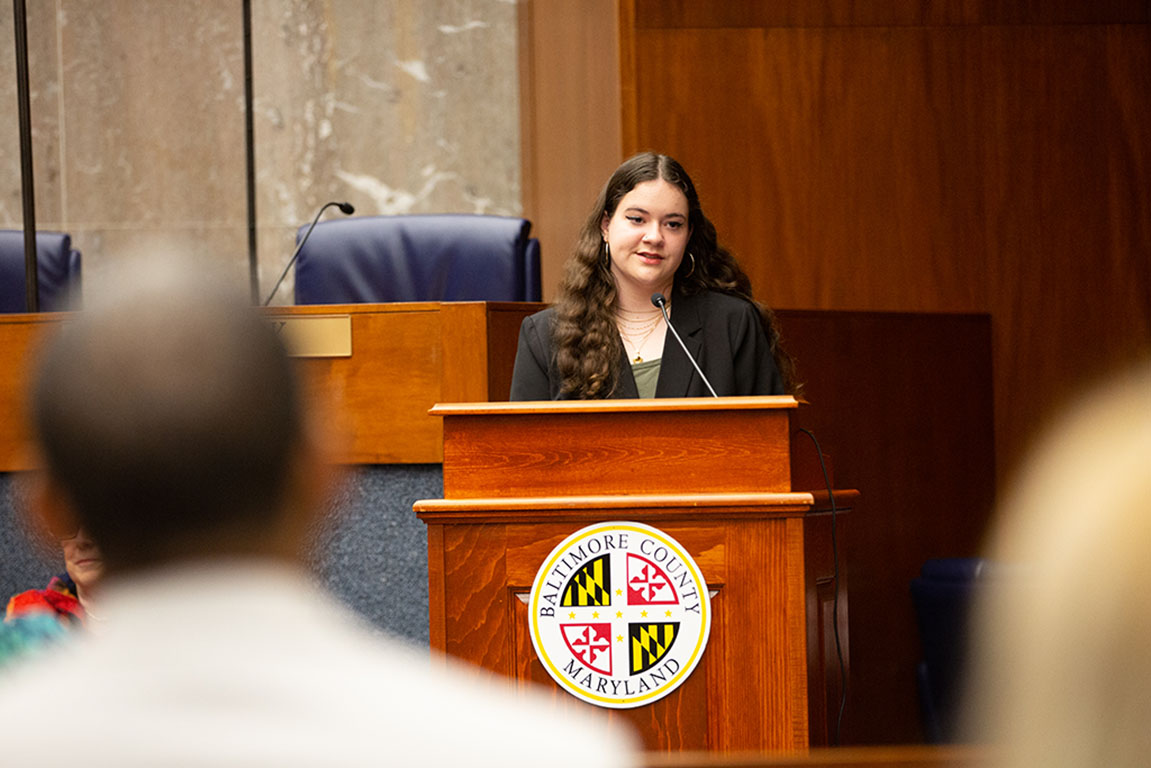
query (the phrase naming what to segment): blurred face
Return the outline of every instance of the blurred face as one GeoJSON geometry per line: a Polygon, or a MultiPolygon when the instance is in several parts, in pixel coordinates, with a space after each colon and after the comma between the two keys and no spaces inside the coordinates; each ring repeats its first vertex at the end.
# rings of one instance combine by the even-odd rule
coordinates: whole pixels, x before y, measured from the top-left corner
{"type": "Polygon", "coordinates": [[[66,570],[81,592],[90,592],[100,579],[103,574],[103,562],[101,553],[94,543],[82,529],[71,538],[63,539],[61,543],[63,548],[66,570]]]}
{"type": "Polygon", "coordinates": [[[639,183],[622,198],[614,213],[609,217],[605,214],[602,224],[602,234],[611,251],[611,271],[620,290],[633,290],[645,293],[669,290],[676,270],[682,261],[689,236],[687,198],[680,189],[661,179],[639,183]]]}

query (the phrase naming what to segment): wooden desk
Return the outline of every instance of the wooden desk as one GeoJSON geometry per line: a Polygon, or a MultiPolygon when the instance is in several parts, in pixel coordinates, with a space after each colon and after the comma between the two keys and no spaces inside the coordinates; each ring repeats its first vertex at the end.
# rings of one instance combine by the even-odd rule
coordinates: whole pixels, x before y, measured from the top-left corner
{"type": "MultiPolygon", "coordinates": [[[[267,309],[269,316],[347,315],[351,320],[352,356],[302,359],[298,362],[313,385],[330,397],[337,418],[348,438],[339,460],[356,464],[407,463],[438,463],[442,461],[442,421],[427,414],[434,403],[444,401],[481,401],[507,399],[521,318],[541,308],[542,304],[473,302],[452,303],[433,302],[285,307],[267,309]]],[[[0,473],[30,468],[24,400],[36,349],[46,334],[70,317],[68,313],[0,314],[0,473]]]]}
{"type": "Polygon", "coordinates": [[[25,401],[29,379],[39,344],[69,316],[64,313],[29,313],[25,314],[0,314],[0,473],[32,468],[27,442],[29,438],[26,414],[25,401]]]}

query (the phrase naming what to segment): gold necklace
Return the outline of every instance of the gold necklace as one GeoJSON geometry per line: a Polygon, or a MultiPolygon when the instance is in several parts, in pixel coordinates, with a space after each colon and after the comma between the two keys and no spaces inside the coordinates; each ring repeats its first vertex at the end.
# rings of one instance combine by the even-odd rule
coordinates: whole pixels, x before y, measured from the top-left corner
{"type": "MultiPolygon", "coordinates": [[[[618,316],[627,316],[643,318],[654,316],[658,316],[661,314],[658,308],[654,309],[636,310],[628,310],[618,306],[615,311],[618,316]]],[[[667,305],[670,306],[670,301],[667,305]]]]}
{"type": "Polygon", "coordinates": [[[643,360],[641,353],[644,346],[655,330],[657,326],[653,325],[651,329],[646,332],[637,344],[633,337],[626,334],[621,331],[621,335],[627,343],[631,345],[635,353],[635,358],[631,361],[634,363],[641,363],[643,360]]]}
{"type": "Polygon", "coordinates": [[[622,320],[617,320],[617,326],[622,332],[632,336],[638,336],[650,331],[657,326],[661,318],[657,317],[643,323],[632,323],[622,320]]]}
{"type": "MultiPolygon", "coordinates": [[[[649,321],[636,322],[627,320],[622,316],[625,310],[617,310],[617,327],[621,336],[626,343],[631,346],[635,353],[632,363],[640,363],[644,362],[641,354],[645,344],[658,327],[660,322],[663,318],[662,312],[656,315],[649,321]],[[638,345],[634,338],[642,333],[638,345]]],[[[670,305],[666,308],[670,310],[670,305]]],[[[632,312],[636,315],[641,314],[632,312]]]]}
{"type": "MultiPolygon", "coordinates": [[[[615,313],[617,324],[626,327],[635,332],[641,332],[659,323],[662,318],[662,313],[658,310],[654,311],[631,311],[617,308],[615,313]]],[[[670,303],[666,306],[670,311],[670,303]]]]}

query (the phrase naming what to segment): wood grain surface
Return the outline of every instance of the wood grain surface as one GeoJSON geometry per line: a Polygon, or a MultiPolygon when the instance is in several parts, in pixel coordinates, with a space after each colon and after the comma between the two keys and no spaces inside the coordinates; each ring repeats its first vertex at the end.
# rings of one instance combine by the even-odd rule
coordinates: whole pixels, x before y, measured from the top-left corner
{"type": "MultiPolygon", "coordinates": [[[[992,370],[992,321],[986,316],[972,315],[851,312],[785,311],[778,316],[806,385],[807,406],[799,409],[799,421],[816,435],[824,452],[834,459],[836,486],[858,488],[862,494],[850,524],[850,539],[842,554],[848,566],[851,595],[850,634],[851,683],[844,721],[844,744],[921,741],[915,670],[922,653],[909,590],[910,582],[928,558],[977,556],[992,512],[996,489],[992,370]]],[[[792,456],[815,455],[813,444],[794,446],[792,456]]]]}
{"type": "Polygon", "coordinates": [[[561,80],[538,79],[524,119],[542,125],[558,120],[584,128],[573,146],[564,131],[525,135],[525,154],[533,163],[524,207],[544,240],[557,236],[563,247],[545,247],[545,297],[550,297],[582,211],[560,227],[552,222],[589,202],[614,165],[634,151],[650,148],[677,156],[692,174],[708,214],[752,277],[756,294],[778,308],[989,313],[993,318],[996,472],[1007,480],[1040,425],[1097,377],[1151,354],[1151,70],[1151,6],[1144,0],[1003,3],[990,0],[897,0],[883,3],[733,0],[634,0],[581,4],[582,16],[560,0],[533,0],[527,26],[539,39],[567,35],[569,42],[536,53],[561,80]],[[597,47],[613,31],[619,34],[614,58],[597,47]],[[595,94],[594,110],[582,111],[588,91],[595,94]],[[597,48],[578,44],[590,35],[597,48]]]}
{"type": "MultiPolygon", "coordinates": [[[[572,532],[593,523],[628,519],[653,525],[673,537],[693,556],[713,596],[711,637],[699,669],[675,691],[651,704],[609,715],[634,725],[650,750],[799,749],[812,743],[811,712],[825,720],[835,690],[827,690],[826,652],[809,648],[832,634],[826,622],[846,624],[846,591],[837,615],[826,610],[825,595],[837,569],[825,542],[828,493],[792,492],[790,470],[791,421],[797,405],[793,398],[736,398],[726,402],[709,399],[591,403],[450,404],[435,408],[445,421],[445,499],[417,501],[414,509],[429,527],[429,617],[434,647],[518,681],[560,691],[539,663],[528,630],[526,596],[549,553],[572,532]],[[750,447],[776,469],[766,474],[743,461],[750,447]],[[670,460],[646,445],[671,442],[670,460]],[[547,497],[524,496],[523,489],[549,492],[547,497]],[[733,482],[745,492],[729,492],[733,482]],[[809,518],[820,532],[808,531],[809,518]],[[620,464],[637,469],[617,472],[620,464]]],[[[826,743],[827,723],[821,720],[815,728],[815,744],[826,743]]],[[[848,491],[834,497],[846,509],[858,494],[848,491]]]]}
{"type": "Polygon", "coordinates": [[[26,396],[34,366],[37,348],[59,324],[67,319],[68,315],[61,313],[31,313],[15,315],[0,315],[0,471],[18,471],[32,468],[35,461],[31,452],[26,396]]]}
{"type": "MultiPolygon", "coordinates": [[[[633,509],[626,518],[655,525],[675,538],[693,555],[710,589],[715,590],[711,638],[700,669],[675,692],[648,707],[609,713],[637,727],[648,749],[668,750],[792,749],[808,745],[808,648],[809,622],[824,619],[806,612],[805,516],[811,508],[796,507],[789,514],[761,519],[729,519],[723,514],[701,507],[695,520],[663,520],[659,510],[633,509]]],[[[429,523],[430,567],[433,571],[431,604],[432,638],[450,654],[526,683],[556,691],[561,700],[572,698],[562,693],[539,664],[528,632],[527,605],[518,597],[528,593],[541,563],[561,540],[590,521],[612,519],[619,511],[587,508],[583,522],[555,522],[543,511],[535,521],[512,524],[476,523],[467,519],[454,524],[443,512],[429,523]]],[[[830,574],[827,562],[812,570],[830,574]]],[[[825,674],[821,668],[814,677],[821,682],[825,674]]]]}
{"type": "Polygon", "coordinates": [[[1086,3],[1075,0],[1054,0],[1006,3],[993,0],[892,0],[878,3],[861,3],[854,0],[771,0],[727,0],[708,2],[693,0],[635,0],[634,5],[635,28],[782,27],[943,26],[1013,24],[1095,24],[1146,23],[1151,21],[1151,9],[1144,0],[1102,0],[1086,3]]]}
{"type": "MultiPolygon", "coordinates": [[[[484,401],[508,396],[519,326],[524,316],[542,308],[539,304],[466,302],[335,305],[280,307],[267,310],[269,316],[347,315],[351,321],[352,357],[298,359],[297,365],[307,384],[312,406],[326,413],[337,460],[348,463],[435,463],[442,460],[442,421],[427,414],[435,403],[443,401],[484,401]]],[[[51,328],[69,317],[63,314],[0,315],[0,472],[29,468],[31,460],[26,442],[28,436],[23,414],[27,383],[36,347],[51,328]]]]}
{"type": "Polygon", "coordinates": [[[533,223],[533,234],[540,238],[544,297],[548,301],[562,274],[562,264],[573,250],[578,232],[604,182],[620,160],[620,83],[617,64],[618,28],[616,0],[529,0],[518,4],[520,21],[518,40],[521,105],[521,147],[524,211],[533,223]]]}
{"type": "Polygon", "coordinates": [[[475,414],[444,412],[444,498],[564,496],[621,494],[778,492],[791,490],[789,454],[789,408],[757,407],[716,409],[716,400],[700,400],[701,408],[668,408],[658,400],[624,408],[612,404],[544,403],[501,407],[477,406],[475,414]]]}
{"type": "Polygon", "coordinates": [[[859,747],[830,749],[826,748],[787,754],[746,752],[721,754],[704,752],[690,753],[646,753],[643,764],[648,768],[927,768],[976,768],[995,764],[995,752],[985,747],[961,745],[931,746],[913,745],[909,746],[859,747]]]}
{"type": "Polygon", "coordinates": [[[865,310],[989,312],[993,317],[998,474],[1007,478],[1037,427],[1099,375],[1151,352],[1151,110],[1151,30],[1147,3],[1053,4],[927,3],[697,3],[680,15],[639,1],[633,38],[645,55],[635,60],[635,111],[622,119],[635,122],[637,143],[623,150],[658,148],[676,156],[689,168],[718,230],[751,274],[757,294],[776,307],[865,310]]]}
{"type": "MultiPolygon", "coordinates": [[[[907,742],[921,738],[906,660],[917,643],[908,605],[902,603],[913,559],[974,552],[984,531],[995,486],[1006,487],[1039,428],[1099,378],[1151,355],[1151,6],[1144,0],[1001,3],[990,0],[896,0],[884,3],[732,0],[622,0],[613,26],[597,16],[564,18],[567,30],[619,31],[617,59],[596,58],[595,83],[616,77],[618,102],[603,105],[595,125],[619,118],[619,129],[584,151],[584,158],[654,149],[680,158],[696,182],[705,210],[752,278],[756,294],[776,307],[805,310],[989,314],[991,446],[942,417],[915,430],[902,405],[909,390],[942,384],[931,369],[910,367],[891,345],[867,346],[886,356],[867,359],[838,337],[809,337],[795,350],[810,357],[826,345],[873,368],[886,385],[866,412],[846,412],[840,402],[860,403],[852,388],[858,368],[807,383],[824,391],[815,412],[837,414],[827,425],[867,426],[866,455],[830,451],[840,465],[849,457],[882,487],[899,486],[874,527],[857,527],[857,553],[883,552],[853,571],[853,621],[870,616],[885,627],[895,620],[895,648],[874,645],[884,630],[853,627],[853,693],[870,697],[865,705],[849,707],[854,743],[907,742]],[[878,412],[897,417],[900,437],[879,431],[878,412]],[[979,454],[953,449],[952,433],[979,446],[979,454]],[[906,471],[928,454],[937,462],[927,474],[906,471]],[[887,484],[875,472],[885,469],[905,482],[887,484]],[[919,446],[919,454],[891,445],[899,438],[919,446]],[[982,474],[989,458],[994,477],[982,474]]],[[[572,109],[566,90],[554,88],[533,101],[537,121],[553,110],[572,109]]],[[[572,157],[553,141],[532,152],[536,177],[547,178],[553,155],[572,157]]],[[[570,78],[585,71],[587,54],[555,50],[570,78]]],[[[557,211],[543,187],[527,211],[557,211]]],[[[548,25],[548,3],[536,1],[533,26],[548,25]]],[[[870,488],[846,476],[840,484],[863,489],[865,502],[876,497],[870,488]]],[[[552,275],[566,254],[544,251],[552,275]]],[[[957,366],[945,366],[964,382],[973,380],[957,366]]]]}

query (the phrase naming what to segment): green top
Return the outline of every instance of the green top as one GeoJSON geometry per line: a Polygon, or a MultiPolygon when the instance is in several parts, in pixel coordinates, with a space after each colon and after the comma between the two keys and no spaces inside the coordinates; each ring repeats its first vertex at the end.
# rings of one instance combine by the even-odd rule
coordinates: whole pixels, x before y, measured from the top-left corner
{"type": "Polygon", "coordinates": [[[632,364],[632,371],[640,398],[654,398],[661,365],[661,358],[654,359],[632,364]]]}

